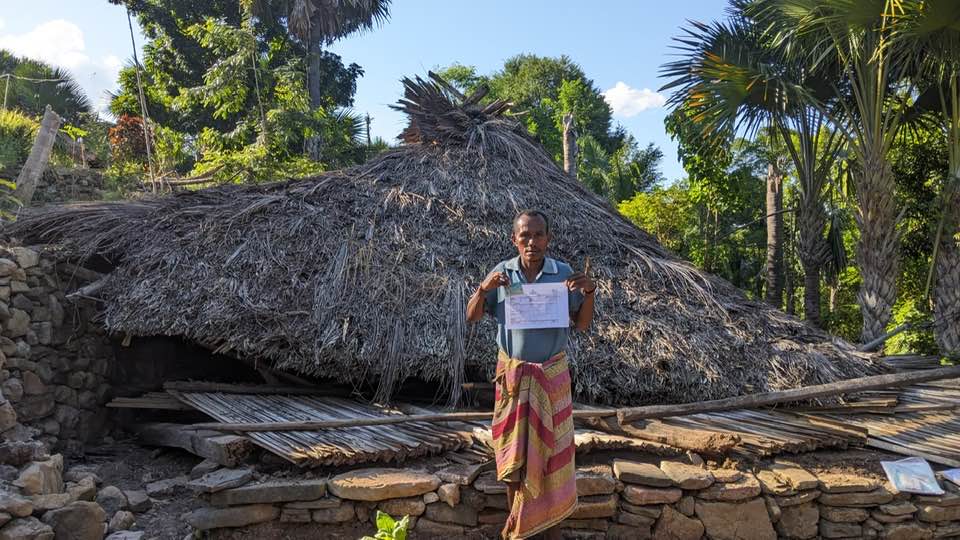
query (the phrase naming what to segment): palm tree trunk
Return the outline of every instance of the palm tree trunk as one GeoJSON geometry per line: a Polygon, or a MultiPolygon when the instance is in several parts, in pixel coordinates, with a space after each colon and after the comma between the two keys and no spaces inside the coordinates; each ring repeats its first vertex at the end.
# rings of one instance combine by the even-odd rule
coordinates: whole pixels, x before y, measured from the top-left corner
{"type": "Polygon", "coordinates": [[[884,334],[892,315],[892,309],[896,299],[896,280],[898,268],[898,234],[896,230],[897,213],[894,192],[894,179],[889,165],[883,158],[882,152],[866,147],[863,158],[862,169],[857,175],[857,192],[858,208],[855,215],[860,233],[860,238],[857,245],[857,256],[862,278],[858,299],[863,319],[861,339],[864,343],[871,341],[884,334]]]}
{"type": "MultiPolygon", "coordinates": [[[[801,184],[807,187],[801,191],[798,202],[799,206],[796,225],[798,232],[797,254],[804,272],[804,318],[811,324],[818,327],[821,325],[821,317],[820,270],[829,255],[829,248],[824,237],[827,220],[821,197],[820,183],[815,177],[811,176],[807,179],[801,178],[801,184]]],[[[800,170],[801,175],[815,175],[813,170],[800,170]]]]}
{"type": "Polygon", "coordinates": [[[804,317],[807,322],[815,326],[820,327],[821,323],[821,305],[820,282],[820,264],[813,265],[803,264],[804,276],[804,317]]]}
{"type": "Polygon", "coordinates": [[[572,113],[566,113],[563,118],[563,167],[565,172],[573,178],[577,178],[577,155],[578,151],[576,135],[573,125],[574,118],[572,113]]]}
{"type": "Polygon", "coordinates": [[[784,279],[783,268],[783,190],[783,175],[772,162],[768,167],[766,186],[766,201],[765,205],[767,233],[765,274],[766,280],[766,291],[765,300],[779,309],[782,305],[784,279]]]}
{"type": "Polygon", "coordinates": [[[960,356],[960,245],[958,245],[957,236],[960,232],[960,190],[952,189],[944,206],[943,226],[939,236],[939,246],[935,263],[936,279],[933,290],[934,308],[934,325],[935,337],[941,354],[953,358],[960,356]]]}
{"type": "MultiPolygon", "coordinates": [[[[307,87],[309,96],[309,100],[311,110],[315,110],[322,107],[321,80],[320,79],[320,61],[322,49],[319,37],[314,37],[312,29],[308,41],[307,68],[307,87]]],[[[322,152],[322,137],[318,134],[308,137],[305,143],[305,152],[308,157],[315,161],[320,161],[322,152]]]]}

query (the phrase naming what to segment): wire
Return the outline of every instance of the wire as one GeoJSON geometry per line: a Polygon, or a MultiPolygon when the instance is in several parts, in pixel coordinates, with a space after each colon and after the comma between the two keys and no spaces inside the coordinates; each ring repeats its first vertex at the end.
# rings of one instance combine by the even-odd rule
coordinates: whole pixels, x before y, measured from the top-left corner
{"type": "Polygon", "coordinates": [[[20,76],[10,73],[4,73],[0,75],[0,77],[13,78],[20,80],[28,81],[33,82],[65,82],[68,80],[63,78],[53,79],[45,79],[35,78],[20,76]]]}

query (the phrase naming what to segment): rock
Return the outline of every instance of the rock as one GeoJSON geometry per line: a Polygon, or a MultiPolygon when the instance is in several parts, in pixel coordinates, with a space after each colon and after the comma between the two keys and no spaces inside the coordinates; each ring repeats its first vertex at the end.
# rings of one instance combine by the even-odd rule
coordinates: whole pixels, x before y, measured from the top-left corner
{"type": "Polygon", "coordinates": [[[656,465],[619,459],[615,459],[613,463],[613,469],[615,477],[624,482],[628,483],[654,487],[667,487],[672,485],[672,480],[656,465]]]}
{"type": "Polygon", "coordinates": [[[71,493],[57,493],[56,494],[38,495],[31,496],[31,501],[33,504],[34,510],[37,514],[41,514],[47,511],[64,507],[77,500],[71,493]]]}
{"type": "Polygon", "coordinates": [[[807,539],[816,537],[818,533],[819,511],[816,505],[812,503],[806,503],[781,509],[781,517],[776,525],[776,529],[782,537],[796,539],[807,539]]]}
{"type": "Polygon", "coordinates": [[[617,524],[611,524],[603,537],[607,540],[647,540],[651,538],[650,527],[639,527],[617,524]]]}
{"type": "Polygon", "coordinates": [[[669,540],[699,540],[702,536],[704,532],[704,525],[697,519],[688,517],[668,506],[664,508],[663,512],[653,531],[653,538],[669,540]]]}
{"type": "Polygon", "coordinates": [[[148,496],[157,498],[166,497],[173,495],[177,488],[181,488],[185,486],[189,480],[187,476],[180,476],[172,478],[146,483],[145,490],[148,496]]]}
{"type": "Polygon", "coordinates": [[[762,493],[781,496],[787,496],[794,495],[798,492],[781,478],[771,471],[767,470],[761,470],[756,475],[761,487],[762,493]]]}
{"type": "Polygon", "coordinates": [[[682,514],[689,517],[695,515],[695,501],[694,497],[689,495],[681,498],[681,499],[676,505],[676,510],[682,514]]]}
{"type": "Polygon", "coordinates": [[[426,505],[421,497],[407,497],[409,498],[391,499],[379,502],[377,507],[380,511],[384,512],[393,517],[397,518],[408,515],[414,517],[422,515],[425,511],[426,505]]]}
{"type": "Polygon", "coordinates": [[[489,464],[483,463],[481,464],[458,464],[446,467],[436,472],[437,477],[442,481],[466,486],[471,485],[489,464]]]}
{"type": "Polygon", "coordinates": [[[696,502],[696,515],[704,525],[706,534],[712,540],[773,540],[777,537],[762,499],[756,498],[747,502],[737,503],[700,501],[696,502]]]}
{"type": "Polygon", "coordinates": [[[86,477],[75,483],[71,482],[67,483],[66,490],[74,500],[85,501],[94,501],[97,494],[97,490],[95,482],[92,477],[86,477]]]}
{"type": "Polygon", "coordinates": [[[253,475],[252,470],[246,468],[238,469],[231,469],[223,468],[207,474],[197,479],[187,482],[186,486],[193,491],[199,493],[216,493],[227,489],[236,488],[245,485],[252,479],[253,475]]]}
{"type": "Polygon", "coordinates": [[[54,530],[48,525],[32,517],[12,520],[0,529],[0,540],[54,540],[54,530]]]}
{"type": "Polygon", "coordinates": [[[871,514],[871,518],[876,521],[884,524],[889,523],[897,523],[905,521],[912,520],[913,516],[909,514],[901,515],[892,515],[877,511],[873,511],[871,514]]]}
{"type": "Polygon", "coordinates": [[[787,497],[774,496],[775,500],[780,507],[788,507],[807,503],[816,500],[821,494],[821,492],[817,490],[808,490],[787,497]]]}
{"type": "Polygon", "coordinates": [[[925,540],[934,538],[934,530],[931,526],[913,522],[914,523],[902,523],[887,525],[880,534],[880,538],[891,540],[925,540]]]}
{"type": "MultiPolygon", "coordinates": [[[[2,391],[2,395],[8,400],[14,403],[19,402],[22,398],[24,394],[24,390],[21,380],[14,378],[9,378],[0,385],[0,391],[2,391]]],[[[4,425],[4,423],[0,422],[0,426],[4,425]]]]}
{"type": "Polygon", "coordinates": [[[700,499],[712,501],[725,501],[730,502],[750,499],[756,497],[760,494],[761,490],[759,482],[752,474],[744,474],[739,481],[726,483],[716,483],[704,490],[698,492],[696,495],[700,499]]]}
{"type": "Polygon", "coordinates": [[[99,484],[103,482],[96,473],[85,466],[75,466],[64,472],[64,481],[79,482],[83,479],[87,478],[91,478],[95,484],[99,484]]]}
{"type": "Polygon", "coordinates": [[[955,506],[960,505],[960,495],[953,493],[946,493],[945,495],[939,496],[917,496],[913,499],[918,504],[942,506],[955,506]]]}
{"type": "Polygon", "coordinates": [[[22,489],[23,493],[31,495],[58,493],[63,492],[64,486],[62,477],[63,461],[62,455],[56,454],[46,460],[32,462],[22,470],[17,480],[12,483],[22,489]]]}
{"type": "Polygon", "coordinates": [[[128,502],[127,509],[133,512],[144,512],[150,509],[152,505],[152,501],[145,491],[141,490],[131,490],[123,492],[128,502]]]}
{"type": "Polygon", "coordinates": [[[862,508],[852,508],[825,506],[820,506],[820,518],[837,523],[859,523],[865,521],[870,515],[868,511],[862,508]]]}
{"type": "Polygon", "coordinates": [[[616,487],[616,481],[612,476],[594,472],[582,470],[578,470],[576,474],[576,482],[577,494],[580,496],[605,495],[614,494],[616,487]]]}
{"type": "MultiPolygon", "coordinates": [[[[594,519],[576,520],[568,519],[559,524],[560,529],[588,530],[599,531],[606,531],[610,525],[609,521],[601,519],[594,519]]],[[[599,538],[603,538],[602,534],[599,538]]]]}
{"type": "Polygon", "coordinates": [[[311,511],[307,509],[298,509],[282,508],[279,521],[283,523],[310,523],[312,519],[311,511]]]}
{"type": "Polygon", "coordinates": [[[428,519],[435,522],[453,523],[466,526],[473,527],[477,525],[477,512],[473,509],[462,505],[452,508],[442,502],[438,502],[426,506],[424,516],[428,519]]]}
{"type": "Polygon", "coordinates": [[[699,467],[680,462],[668,460],[665,460],[660,462],[660,468],[672,481],[674,486],[688,490],[700,490],[708,487],[714,483],[714,476],[708,471],[699,467]]]}
{"type": "Polygon", "coordinates": [[[13,247],[9,249],[14,255],[18,264],[21,268],[26,269],[36,266],[39,262],[39,256],[37,252],[31,249],[24,247],[13,247]]]}
{"type": "Polygon", "coordinates": [[[835,494],[861,492],[870,492],[880,487],[880,482],[869,478],[842,473],[823,473],[818,475],[821,491],[826,494],[835,494]]]}
{"type": "Polygon", "coordinates": [[[598,495],[579,498],[573,514],[571,514],[570,519],[610,518],[616,514],[618,499],[616,495],[598,495]]]}
{"type": "Polygon", "coordinates": [[[960,523],[956,523],[954,524],[942,524],[938,526],[935,530],[934,534],[934,538],[952,538],[960,535],[960,523]]]}
{"type": "Polygon", "coordinates": [[[220,464],[215,461],[209,459],[205,459],[192,468],[189,474],[189,479],[197,479],[220,468],[220,464]]]}
{"type": "Polygon", "coordinates": [[[353,501],[343,501],[341,505],[335,508],[321,509],[312,511],[312,521],[319,523],[323,523],[328,524],[345,522],[354,520],[356,514],[353,501]]]}
{"type": "Polygon", "coordinates": [[[215,493],[210,497],[210,502],[215,506],[233,506],[245,504],[272,503],[321,499],[326,493],[326,479],[305,479],[303,480],[282,480],[270,481],[257,484],[249,484],[236,488],[223,490],[215,493]]]}
{"type": "Polygon", "coordinates": [[[462,526],[445,523],[441,523],[420,517],[417,521],[415,528],[418,537],[435,538],[462,538],[464,535],[464,529],[462,526]]]}
{"type": "Polygon", "coordinates": [[[893,501],[893,495],[887,488],[882,487],[866,492],[861,491],[853,492],[831,493],[824,493],[819,496],[818,503],[829,506],[841,506],[858,507],[882,505],[893,501]]]}
{"type": "Polygon", "coordinates": [[[113,532],[131,529],[135,524],[136,520],[134,514],[128,511],[122,510],[117,512],[116,512],[110,520],[108,526],[108,532],[113,532]]]}
{"type": "Polygon", "coordinates": [[[39,395],[44,393],[48,390],[46,386],[36,374],[31,371],[23,371],[22,373],[23,389],[25,394],[30,395],[39,395]]]}
{"type": "Polygon", "coordinates": [[[945,507],[928,505],[921,507],[917,516],[920,521],[929,522],[934,522],[953,521],[960,520],[960,506],[955,506],[945,507]]]}
{"type": "Polygon", "coordinates": [[[432,474],[402,469],[372,468],[343,473],[329,480],[328,487],[333,494],[341,498],[354,500],[375,501],[419,495],[436,490],[440,484],[440,479],[432,474]]]}
{"type": "Polygon", "coordinates": [[[451,507],[454,507],[460,503],[460,484],[447,483],[449,484],[444,484],[439,487],[436,492],[438,494],[439,500],[446,503],[451,507]]]}
{"type": "Polygon", "coordinates": [[[279,516],[280,511],[276,506],[262,504],[223,508],[202,507],[183,515],[181,519],[196,529],[203,531],[220,528],[231,527],[241,527],[274,520],[279,516]]]}
{"type": "Polygon", "coordinates": [[[22,422],[31,422],[48,416],[54,411],[56,404],[51,394],[45,394],[25,397],[18,403],[17,410],[18,419],[22,422]]]}
{"type": "Polygon", "coordinates": [[[23,336],[26,334],[29,329],[30,321],[29,315],[23,310],[16,308],[10,308],[10,317],[6,322],[4,326],[6,335],[12,338],[23,336]]]}
{"type": "Polygon", "coordinates": [[[863,531],[861,525],[853,523],[836,523],[824,520],[819,523],[819,529],[820,535],[824,538],[860,538],[863,531]]]}
{"type": "Polygon", "coordinates": [[[311,501],[299,501],[285,504],[283,508],[298,509],[328,509],[340,507],[343,503],[341,499],[334,497],[325,497],[323,498],[311,501]]]}
{"type": "Polygon", "coordinates": [[[621,500],[620,505],[623,511],[654,519],[658,518],[662,513],[664,506],[660,505],[642,506],[634,505],[628,502],[622,501],[621,500]]]}
{"type": "Polygon", "coordinates": [[[711,471],[716,482],[727,483],[735,482],[739,481],[743,478],[743,474],[739,471],[735,469],[715,469],[711,471]]]}
{"type": "Polygon", "coordinates": [[[895,515],[912,514],[917,511],[917,507],[913,504],[907,501],[882,505],[878,509],[886,514],[895,515]]]}
{"type": "Polygon", "coordinates": [[[439,496],[434,492],[428,492],[423,495],[423,503],[428,504],[433,503],[439,501],[439,496]]]}
{"type": "Polygon", "coordinates": [[[107,517],[103,509],[96,503],[85,501],[78,501],[59,509],[47,512],[43,517],[43,521],[52,527],[57,540],[102,540],[104,533],[104,523],[107,517]]]}
{"type": "Polygon", "coordinates": [[[31,500],[14,493],[0,491],[0,512],[16,517],[25,517],[30,516],[33,511],[33,504],[31,500]]]}
{"type": "Polygon", "coordinates": [[[478,523],[482,525],[489,524],[496,524],[502,527],[505,523],[509,514],[507,512],[498,510],[486,510],[478,513],[478,523]]]}
{"type": "Polygon", "coordinates": [[[769,515],[772,523],[775,524],[779,521],[782,515],[782,511],[773,498],[768,496],[763,498],[769,515]]]}
{"type": "Polygon", "coordinates": [[[679,501],[682,496],[682,490],[675,488],[657,488],[634,485],[627,485],[622,494],[622,495],[629,503],[637,505],[670,504],[679,501]]]}
{"type": "Polygon", "coordinates": [[[17,264],[13,261],[9,259],[5,258],[0,258],[0,277],[6,278],[12,275],[18,268],[17,264]]]}
{"type": "Polygon", "coordinates": [[[0,402],[0,431],[6,431],[17,425],[17,415],[15,410],[9,401],[3,400],[5,401],[0,402]]]}
{"type": "Polygon", "coordinates": [[[475,481],[473,485],[477,489],[488,495],[505,494],[506,492],[506,484],[496,479],[496,472],[484,472],[475,481]]]}
{"type": "Polygon", "coordinates": [[[109,517],[128,506],[128,501],[124,493],[118,488],[114,486],[106,486],[100,490],[96,497],[96,502],[101,506],[109,517]]]}
{"type": "MultiPolygon", "coordinates": [[[[126,530],[114,532],[108,535],[104,540],[141,540],[144,535],[144,531],[133,531],[126,530]]],[[[189,538],[192,540],[192,533],[189,538]]]]}
{"type": "Polygon", "coordinates": [[[616,521],[619,523],[636,527],[649,529],[654,524],[656,519],[626,512],[621,512],[616,515],[616,521]]]}
{"type": "Polygon", "coordinates": [[[814,489],[818,488],[820,482],[818,478],[795,463],[781,460],[778,460],[769,466],[769,469],[795,490],[800,491],[814,489]]]}

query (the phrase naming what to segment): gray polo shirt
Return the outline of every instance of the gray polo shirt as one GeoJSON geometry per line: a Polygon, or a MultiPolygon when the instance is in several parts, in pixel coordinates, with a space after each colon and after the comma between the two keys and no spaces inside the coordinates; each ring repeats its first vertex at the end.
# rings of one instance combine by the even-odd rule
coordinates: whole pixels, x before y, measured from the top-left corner
{"type": "MultiPolygon", "coordinates": [[[[506,292],[504,286],[488,292],[485,297],[485,312],[496,318],[498,325],[497,340],[498,346],[512,358],[533,363],[542,363],[565,349],[571,328],[556,328],[509,330],[505,329],[505,304],[506,292]]],[[[543,268],[533,283],[556,283],[565,281],[573,272],[571,267],[566,263],[547,257],[544,261],[543,268]]],[[[499,262],[490,272],[505,272],[512,283],[528,283],[521,269],[519,257],[499,262]]],[[[578,311],[583,302],[583,295],[578,292],[569,292],[569,309],[572,316],[578,311]]]]}

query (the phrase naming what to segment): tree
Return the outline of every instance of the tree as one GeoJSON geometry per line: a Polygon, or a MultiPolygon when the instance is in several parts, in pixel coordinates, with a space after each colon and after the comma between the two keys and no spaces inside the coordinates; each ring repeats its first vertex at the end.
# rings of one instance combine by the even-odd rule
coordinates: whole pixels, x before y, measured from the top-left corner
{"type": "MultiPolygon", "coordinates": [[[[935,337],[942,354],[953,357],[960,357],[960,244],[960,135],[960,3],[950,0],[926,0],[907,4],[903,25],[898,25],[897,43],[907,49],[916,70],[919,85],[925,88],[926,101],[936,103],[932,107],[935,125],[945,136],[947,151],[947,168],[940,184],[939,216],[934,241],[926,290],[934,280],[933,296],[935,337]]],[[[922,95],[918,102],[925,102],[922,95]]]]}
{"type": "Polygon", "coordinates": [[[77,122],[83,113],[89,113],[91,109],[89,100],[80,86],[67,70],[36,60],[18,57],[5,50],[0,49],[0,74],[7,74],[0,78],[0,92],[3,96],[4,108],[20,110],[29,116],[39,118],[44,114],[47,104],[63,118],[70,122],[77,122]]]}
{"type": "MultiPolygon", "coordinates": [[[[808,102],[818,82],[816,73],[793,61],[769,39],[755,21],[742,12],[735,12],[729,21],[710,24],[692,23],[677,40],[681,58],[663,66],[662,75],[671,79],[661,90],[675,89],[669,101],[685,128],[676,131],[692,152],[714,153],[742,134],[751,136],[764,126],[771,126],[791,158],[799,179],[798,248],[804,271],[804,315],[813,325],[820,322],[820,270],[830,253],[824,237],[826,218],[823,200],[827,174],[837,154],[838,140],[834,132],[826,128],[826,117],[808,102]]],[[[771,229],[779,228],[780,222],[776,218],[782,211],[777,193],[782,192],[782,170],[771,160],[767,176],[768,192],[766,215],[771,217],[771,229]]],[[[779,296],[777,284],[783,281],[776,271],[782,256],[782,236],[774,232],[768,236],[768,291],[772,300],[779,296]]]]}
{"type": "MultiPolygon", "coordinates": [[[[389,16],[390,0],[283,0],[280,4],[287,7],[286,18],[288,28],[307,48],[307,85],[311,108],[318,108],[324,105],[324,93],[322,87],[322,69],[323,47],[356,32],[371,29],[375,26],[384,22],[389,16]]],[[[321,139],[315,136],[308,140],[308,153],[315,161],[320,159],[321,139]]],[[[260,11],[267,11],[270,5],[278,2],[268,0],[246,0],[262,7],[260,11]]]]}
{"type": "Polygon", "coordinates": [[[747,8],[749,13],[761,21],[776,45],[803,65],[826,72],[833,71],[836,82],[831,87],[838,109],[832,110],[821,100],[814,100],[818,113],[832,119],[832,126],[846,135],[846,142],[857,163],[853,173],[857,206],[854,216],[860,233],[857,249],[857,260],[863,277],[858,299],[863,317],[862,341],[871,341],[884,333],[890,320],[897,293],[898,258],[897,205],[893,175],[887,159],[887,153],[902,124],[906,100],[912,91],[904,69],[903,55],[895,38],[902,21],[904,3],[892,0],[867,0],[856,2],[845,0],[753,0],[747,8]]]}

